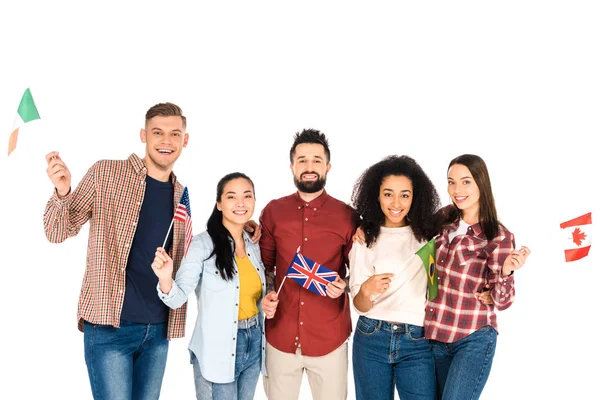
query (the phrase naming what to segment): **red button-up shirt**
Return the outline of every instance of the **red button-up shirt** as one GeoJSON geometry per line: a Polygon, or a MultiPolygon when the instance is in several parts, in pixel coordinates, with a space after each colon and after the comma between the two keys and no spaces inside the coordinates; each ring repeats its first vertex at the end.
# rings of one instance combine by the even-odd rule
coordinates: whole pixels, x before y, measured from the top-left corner
{"type": "Polygon", "coordinates": [[[453,223],[442,227],[442,232],[436,239],[436,265],[438,277],[438,296],[432,301],[427,302],[425,318],[425,337],[447,343],[454,343],[488,324],[498,330],[496,314],[494,309],[503,310],[511,306],[515,297],[514,276],[503,276],[502,269],[504,262],[514,248],[514,236],[504,226],[499,226],[498,234],[492,241],[488,241],[479,223],[470,226],[465,235],[457,235],[451,242],[448,235],[459,227],[459,219],[453,223]],[[494,305],[485,305],[475,297],[474,292],[484,292],[486,283],[490,284],[491,295],[494,301],[494,305]]]}
{"type": "MultiPolygon", "coordinates": [[[[126,267],[144,196],[146,184],[146,169],[142,160],[134,153],[126,160],[100,160],[92,166],[74,191],[60,200],[55,192],[48,202],[44,214],[44,230],[49,241],[55,243],[62,242],[68,238],[76,235],[89,219],[90,223],[86,268],[79,300],[78,313],[79,329],[83,332],[83,320],[96,324],[119,326],[126,285],[126,267]]],[[[168,328],[168,339],[184,337],[187,303],[178,309],[169,311],[168,328]]],[[[173,222],[173,243],[171,253],[174,263],[174,277],[183,257],[185,228],[183,223],[173,222]]],[[[174,205],[179,202],[183,189],[173,173],[170,179],[174,186],[174,205]]]]}
{"type": "MultiPolygon", "coordinates": [[[[352,237],[355,231],[357,221],[354,210],[349,206],[325,193],[309,202],[302,200],[298,193],[272,201],[263,209],[260,218],[262,233],[260,244],[262,259],[266,269],[270,271],[275,270],[275,291],[279,288],[290,264],[299,246],[302,254],[311,259],[338,273],[341,278],[346,278],[348,270],[348,255],[352,245],[352,237]]],[[[286,280],[279,294],[279,302],[274,318],[266,320],[266,336],[268,343],[282,352],[295,353],[299,347],[303,355],[312,356],[321,356],[332,352],[347,340],[351,332],[351,322],[348,297],[346,293],[335,299],[318,295],[302,287],[292,280],[286,280]]]]}

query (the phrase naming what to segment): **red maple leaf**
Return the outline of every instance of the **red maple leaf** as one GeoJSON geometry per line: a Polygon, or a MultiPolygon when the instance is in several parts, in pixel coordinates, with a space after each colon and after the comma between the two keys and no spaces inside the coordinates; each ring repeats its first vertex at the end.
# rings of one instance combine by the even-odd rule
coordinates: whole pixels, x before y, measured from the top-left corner
{"type": "Polygon", "coordinates": [[[578,246],[579,246],[583,243],[581,242],[586,239],[586,234],[579,229],[581,228],[576,228],[572,233],[573,242],[578,246]]]}

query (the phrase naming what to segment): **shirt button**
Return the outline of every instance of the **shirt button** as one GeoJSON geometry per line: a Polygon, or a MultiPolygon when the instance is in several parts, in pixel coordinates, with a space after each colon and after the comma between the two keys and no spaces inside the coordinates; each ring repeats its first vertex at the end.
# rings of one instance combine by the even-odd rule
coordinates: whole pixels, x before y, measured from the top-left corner
{"type": "Polygon", "coordinates": [[[232,354],[232,356],[235,356],[235,354],[232,354]]]}
{"type": "Polygon", "coordinates": [[[132,226],[136,226],[136,223],[134,222],[133,221],[132,226]]]}
{"type": "Polygon", "coordinates": [[[300,322],[300,325],[303,325],[303,322],[300,322]]]}
{"type": "Polygon", "coordinates": [[[300,338],[297,337],[294,339],[298,340],[300,338]]]}
{"type": "Polygon", "coordinates": [[[142,204],[138,201],[137,204],[138,205],[142,204]]]}
{"type": "Polygon", "coordinates": [[[119,290],[119,293],[122,294],[123,292],[123,290],[119,290]]]}
{"type": "Polygon", "coordinates": [[[220,272],[216,271],[214,272],[217,274],[220,272]]]}
{"type": "Polygon", "coordinates": [[[309,204],[308,203],[305,204],[308,208],[309,204]]]}
{"type": "Polygon", "coordinates": [[[308,221],[308,218],[305,218],[305,221],[308,221]]]}
{"type": "Polygon", "coordinates": [[[301,302],[301,305],[304,305],[304,302],[301,302]]]}
{"type": "Polygon", "coordinates": [[[236,339],[234,336],[233,338],[234,342],[236,339]]]}
{"type": "Polygon", "coordinates": [[[307,239],[309,238],[304,238],[305,241],[309,240],[307,239]]]}
{"type": "Polygon", "coordinates": [[[317,211],[317,208],[313,208],[314,211],[317,211]]]}
{"type": "Polygon", "coordinates": [[[433,312],[433,309],[430,309],[430,312],[433,312]]]}
{"type": "Polygon", "coordinates": [[[238,303],[236,303],[235,306],[238,306],[238,303]]]}
{"type": "Polygon", "coordinates": [[[237,320],[234,320],[234,324],[237,324],[237,320]]]}
{"type": "Polygon", "coordinates": [[[297,342],[295,342],[294,345],[297,345],[297,342]]]}
{"type": "Polygon", "coordinates": [[[298,347],[301,347],[301,344],[299,342],[298,347]]]}
{"type": "Polygon", "coordinates": [[[298,209],[301,209],[301,206],[298,206],[298,209]]]}

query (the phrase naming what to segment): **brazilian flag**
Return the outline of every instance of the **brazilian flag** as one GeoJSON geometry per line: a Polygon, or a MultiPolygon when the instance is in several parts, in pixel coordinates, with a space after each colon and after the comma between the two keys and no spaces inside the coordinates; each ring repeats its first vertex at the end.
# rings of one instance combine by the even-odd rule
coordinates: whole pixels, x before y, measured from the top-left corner
{"type": "Polygon", "coordinates": [[[433,238],[417,251],[416,255],[420,257],[422,261],[428,277],[428,299],[433,300],[437,297],[438,291],[438,283],[436,267],[435,248],[435,238],[433,238]]]}

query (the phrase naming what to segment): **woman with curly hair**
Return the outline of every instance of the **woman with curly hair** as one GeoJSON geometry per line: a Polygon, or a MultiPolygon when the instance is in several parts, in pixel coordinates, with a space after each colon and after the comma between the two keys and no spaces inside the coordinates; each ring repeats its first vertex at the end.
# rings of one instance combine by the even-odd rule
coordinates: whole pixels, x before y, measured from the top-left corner
{"type": "Polygon", "coordinates": [[[424,245],[431,236],[432,218],[440,206],[440,199],[434,185],[416,161],[410,157],[393,155],[386,158],[368,168],[355,184],[352,196],[353,205],[362,219],[360,227],[365,237],[364,243],[355,242],[350,254],[350,288],[354,306],[360,316],[355,331],[352,355],[356,396],[357,400],[368,399],[394,399],[394,384],[401,400],[421,400],[436,399],[436,385],[434,364],[429,341],[425,338],[423,325],[425,314],[427,275],[420,259],[414,253],[424,245]]]}

